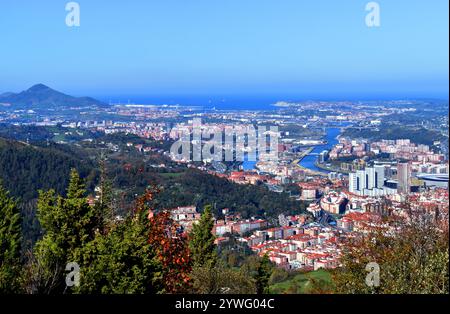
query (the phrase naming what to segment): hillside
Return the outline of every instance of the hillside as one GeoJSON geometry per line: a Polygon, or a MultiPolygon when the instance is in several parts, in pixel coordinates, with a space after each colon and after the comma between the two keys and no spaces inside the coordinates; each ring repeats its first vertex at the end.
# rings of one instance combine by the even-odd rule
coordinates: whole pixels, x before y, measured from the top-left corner
{"type": "Polygon", "coordinates": [[[6,189],[10,191],[11,195],[20,198],[24,203],[37,197],[39,188],[45,190],[53,188],[59,193],[64,193],[68,182],[69,173],[71,168],[77,168],[83,177],[89,177],[91,180],[94,176],[93,163],[79,152],[72,149],[68,146],[53,144],[43,147],[28,145],[24,143],[6,139],[0,137],[0,177],[6,189]]]}
{"type": "Polygon", "coordinates": [[[107,105],[95,99],[88,97],[75,97],[62,93],[42,84],[37,84],[26,90],[19,93],[13,93],[9,92],[0,94],[0,104],[8,104],[14,109],[35,109],[46,108],[73,107],[79,107],[94,106],[103,107],[107,105]]]}
{"type": "Polygon", "coordinates": [[[412,127],[401,125],[384,124],[377,128],[362,128],[352,127],[348,128],[343,132],[342,136],[346,137],[346,136],[354,138],[365,138],[374,141],[378,141],[383,139],[388,140],[409,139],[414,143],[432,146],[434,141],[439,140],[445,140],[445,138],[438,132],[419,127],[412,127]]]}
{"type": "Polygon", "coordinates": [[[334,288],[332,280],[332,276],[330,272],[324,269],[320,269],[316,271],[304,272],[300,272],[291,274],[287,279],[280,282],[275,283],[270,286],[270,292],[273,294],[299,294],[322,293],[328,293],[333,292],[334,288]]]}
{"type": "MultiPolygon", "coordinates": [[[[176,165],[173,169],[164,168],[158,169],[150,166],[154,161],[146,162],[130,156],[126,159],[118,158],[108,158],[108,171],[114,186],[118,190],[123,191],[124,207],[132,206],[134,197],[143,193],[146,187],[153,184],[160,188],[160,192],[155,195],[155,203],[156,209],[173,208],[180,206],[196,205],[199,210],[211,203],[214,207],[214,214],[220,217],[222,208],[227,208],[236,213],[240,213],[245,219],[254,216],[275,218],[282,213],[300,214],[305,212],[306,203],[289,198],[289,194],[272,192],[265,185],[241,185],[195,169],[184,168],[176,165]]],[[[167,159],[159,162],[167,163],[167,159]]]]}

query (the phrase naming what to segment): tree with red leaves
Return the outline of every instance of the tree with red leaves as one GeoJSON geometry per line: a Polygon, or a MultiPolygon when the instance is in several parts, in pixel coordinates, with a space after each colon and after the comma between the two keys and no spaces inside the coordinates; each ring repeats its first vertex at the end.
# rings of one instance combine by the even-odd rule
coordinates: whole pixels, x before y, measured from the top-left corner
{"type": "Polygon", "coordinates": [[[148,212],[149,228],[149,243],[155,252],[157,257],[161,263],[163,268],[163,278],[165,293],[181,293],[186,292],[190,285],[191,262],[187,238],[180,231],[180,226],[170,217],[170,213],[165,211],[154,214],[153,210],[150,208],[149,204],[153,199],[153,193],[158,192],[154,187],[153,189],[148,189],[144,195],[138,199],[136,208],[140,212],[148,212]]]}

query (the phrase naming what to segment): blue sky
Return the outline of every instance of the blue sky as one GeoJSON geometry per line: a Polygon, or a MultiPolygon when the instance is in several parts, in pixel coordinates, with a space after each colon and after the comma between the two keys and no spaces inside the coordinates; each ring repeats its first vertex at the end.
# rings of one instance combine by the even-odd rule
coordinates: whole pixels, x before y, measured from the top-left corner
{"type": "Polygon", "coordinates": [[[225,97],[229,96],[327,99],[428,97],[448,98],[448,0],[379,0],[381,11],[381,28],[368,28],[365,24],[365,4],[370,1],[350,0],[133,0],[126,1],[79,0],[81,11],[81,27],[71,29],[65,25],[65,4],[69,1],[51,0],[1,0],[0,8],[0,92],[23,90],[36,83],[43,83],[73,95],[88,95],[104,98],[132,97],[149,99],[174,98],[190,95],[225,97]]]}

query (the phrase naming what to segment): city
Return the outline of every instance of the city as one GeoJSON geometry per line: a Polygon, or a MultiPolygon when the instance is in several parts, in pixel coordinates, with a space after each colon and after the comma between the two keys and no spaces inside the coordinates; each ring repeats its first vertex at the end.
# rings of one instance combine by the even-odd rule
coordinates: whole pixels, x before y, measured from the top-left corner
{"type": "MultiPolygon", "coordinates": [[[[237,110],[231,111],[178,106],[161,106],[126,104],[102,108],[83,108],[82,114],[90,118],[86,119],[70,115],[70,111],[81,108],[67,108],[68,114],[55,113],[51,111],[36,112],[29,110],[7,110],[9,104],[2,104],[6,109],[0,115],[2,122],[17,126],[30,126],[51,129],[59,127],[45,139],[68,145],[67,135],[80,134],[83,142],[94,142],[85,132],[107,134],[123,133],[166,143],[166,148],[187,134],[193,138],[193,119],[203,119],[202,130],[210,134],[221,132],[230,127],[247,132],[246,125],[276,125],[279,131],[271,137],[277,137],[277,159],[267,161],[258,154],[258,161],[248,161],[249,151],[244,152],[247,160],[227,162],[220,154],[220,162],[204,158],[195,161],[180,157],[169,150],[130,142],[126,145],[142,154],[156,153],[180,165],[198,169],[210,175],[221,177],[238,184],[265,185],[269,190],[279,193],[290,187],[289,197],[307,203],[306,212],[299,215],[280,215],[277,221],[269,223],[261,217],[243,218],[228,208],[217,208],[224,213],[215,220],[214,231],[219,245],[227,241],[232,234],[259,256],[267,255],[279,267],[290,269],[316,270],[320,268],[336,268],[339,264],[339,255],[345,238],[350,237],[389,215],[408,217],[406,207],[413,210],[426,209],[430,214],[448,217],[448,116],[432,123],[424,116],[409,127],[413,130],[420,128],[435,135],[433,139],[424,138],[414,143],[415,137],[378,139],[372,137],[352,136],[351,130],[358,128],[359,133],[376,128],[393,128],[395,124],[389,118],[399,113],[415,115],[429,104],[418,101],[392,102],[382,101],[368,111],[365,104],[348,102],[343,103],[309,102],[305,104],[277,102],[272,110],[256,111],[237,110]],[[99,120],[107,114],[110,120],[99,120]]],[[[201,217],[194,203],[170,212],[178,214],[173,219],[189,231],[201,217]]],[[[106,151],[119,151],[118,146],[110,143],[106,151]]],[[[449,106],[444,103],[435,105],[437,113],[441,106],[449,106]]],[[[166,168],[166,164],[162,163],[156,167],[166,168]]]]}
{"type": "Polygon", "coordinates": [[[290,313],[319,310],[354,312],[369,308],[380,312],[400,305],[431,311],[448,304],[449,284],[449,25],[447,0],[346,1],[326,0],[194,0],[75,1],[59,0],[0,1],[0,259],[0,303],[30,312],[43,309],[104,312],[108,307],[123,313],[141,303],[147,312],[220,312],[245,310],[290,313]]]}

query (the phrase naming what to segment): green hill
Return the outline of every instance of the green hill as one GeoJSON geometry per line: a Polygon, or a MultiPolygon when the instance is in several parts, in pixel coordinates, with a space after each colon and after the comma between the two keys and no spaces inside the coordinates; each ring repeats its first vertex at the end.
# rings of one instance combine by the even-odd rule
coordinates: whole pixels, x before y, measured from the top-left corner
{"type": "Polygon", "coordinates": [[[63,145],[59,145],[52,143],[44,147],[29,145],[25,143],[6,139],[0,137],[0,178],[3,182],[4,187],[10,191],[11,195],[21,199],[21,201],[26,202],[36,198],[40,188],[45,190],[53,188],[59,193],[64,193],[68,182],[69,174],[71,168],[76,168],[83,177],[87,177],[92,179],[95,175],[93,162],[86,156],[68,146],[63,145]]]}

